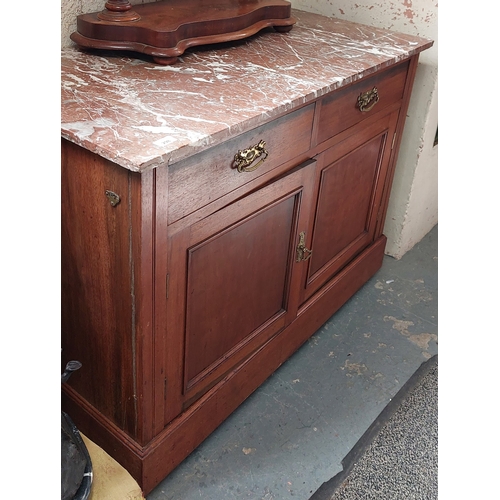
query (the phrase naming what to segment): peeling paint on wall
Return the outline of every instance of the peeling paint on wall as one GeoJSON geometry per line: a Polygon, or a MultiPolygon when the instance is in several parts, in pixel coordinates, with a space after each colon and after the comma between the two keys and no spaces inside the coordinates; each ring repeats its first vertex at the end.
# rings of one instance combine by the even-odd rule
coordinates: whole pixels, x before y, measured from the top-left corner
{"type": "Polygon", "coordinates": [[[291,0],[292,7],[329,16],[337,17],[351,21],[367,24],[377,27],[391,29],[416,35],[437,38],[429,35],[429,30],[437,33],[437,5],[430,0],[399,0],[387,2],[368,0],[361,0],[354,4],[348,0],[327,1],[313,0],[291,0]]]}

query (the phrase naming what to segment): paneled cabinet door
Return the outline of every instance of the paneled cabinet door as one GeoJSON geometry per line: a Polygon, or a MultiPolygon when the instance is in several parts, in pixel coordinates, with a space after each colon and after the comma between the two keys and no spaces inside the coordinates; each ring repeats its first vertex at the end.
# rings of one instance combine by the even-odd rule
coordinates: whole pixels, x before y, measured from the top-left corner
{"type": "Polygon", "coordinates": [[[353,134],[325,151],[317,157],[319,174],[317,178],[315,189],[317,200],[316,209],[311,211],[309,226],[312,230],[307,234],[305,245],[311,252],[303,280],[301,302],[305,301],[364,249],[374,241],[377,219],[391,155],[391,146],[395,132],[398,112],[394,112],[369,125],[361,124],[353,128],[353,134]]]}
{"type": "Polygon", "coordinates": [[[169,335],[167,369],[167,419],[187,407],[293,320],[298,308],[301,274],[300,264],[295,261],[300,232],[305,225],[314,187],[315,160],[309,160],[286,175],[190,226],[179,229],[169,236],[169,295],[167,309],[169,335]]]}

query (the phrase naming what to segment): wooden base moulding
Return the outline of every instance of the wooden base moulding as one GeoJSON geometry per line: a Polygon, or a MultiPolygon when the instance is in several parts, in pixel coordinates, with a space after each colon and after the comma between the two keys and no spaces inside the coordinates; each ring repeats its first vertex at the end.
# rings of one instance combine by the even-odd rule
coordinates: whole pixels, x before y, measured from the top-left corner
{"type": "Polygon", "coordinates": [[[171,64],[190,47],[239,40],[255,34],[264,28],[273,27],[276,31],[285,32],[291,30],[296,21],[291,15],[291,3],[283,0],[197,0],[166,0],[133,6],[126,0],[108,0],[103,11],[77,16],[77,31],[71,35],[71,39],[80,46],[88,49],[125,50],[152,56],[155,62],[165,65],[171,64]]]}

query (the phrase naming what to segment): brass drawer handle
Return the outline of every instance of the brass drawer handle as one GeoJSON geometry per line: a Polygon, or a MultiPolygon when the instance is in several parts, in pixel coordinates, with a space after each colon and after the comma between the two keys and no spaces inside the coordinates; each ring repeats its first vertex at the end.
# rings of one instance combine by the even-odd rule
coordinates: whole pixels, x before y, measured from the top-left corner
{"type": "Polygon", "coordinates": [[[265,148],[266,142],[260,139],[259,143],[249,148],[242,151],[238,151],[234,158],[238,172],[251,172],[257,169],[266,159],[269,153],[265,148]],[[250,165],[259,158],[261,159],[254,165],[250,167],[250,165]]]}
{"type": "Polygon", "coordinates": [[[305,243],[305,232],[301,232],[299,235],[299,243],[296,250],[297,253],[296,258],[296,262],[307,261],[312,255],[312,251],[306,248],[305,243]]]}
{"type": "Polygon", "coordinates": [[[372,89],[363,93],[359,95],[357,100],[359,109],[362,112],[367,112],[371,110],[379,100],[378,89],[375,87],[372,89]]]}

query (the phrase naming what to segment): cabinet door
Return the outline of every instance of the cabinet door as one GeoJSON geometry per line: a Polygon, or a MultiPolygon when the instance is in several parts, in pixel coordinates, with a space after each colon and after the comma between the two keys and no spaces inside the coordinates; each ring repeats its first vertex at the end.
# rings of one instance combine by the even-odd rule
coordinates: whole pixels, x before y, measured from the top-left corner
{"type": "Polygon", "coordinates": [[[311,296],[343,267],[374,241],[377,218],[391,155],[391,145],[394,136],[398,113],[394,112],[367,126],[362,124],[354,128],[351,136],[331,147],[318,156],[318,171],[316,190],[317,198],[316,207],[312,212],[309,224],[310,230],[305,239],[305,246],[312,252],[308,259],[303,285],[302,302],[311,296]]]}
{"type": "Polygon", "coordinates": [[[169,335],[167,371],[167,420],[189,405],[287,325],[296,315],[299,300],[301,273],[297,272],[296,249],[300,228],[305,226],[314,185],[315,161],[310,160],[290,173],[190,226],[170,229],[169,242],[170,261],[169,272],[169,295],[167,309],[169,335]]]}

